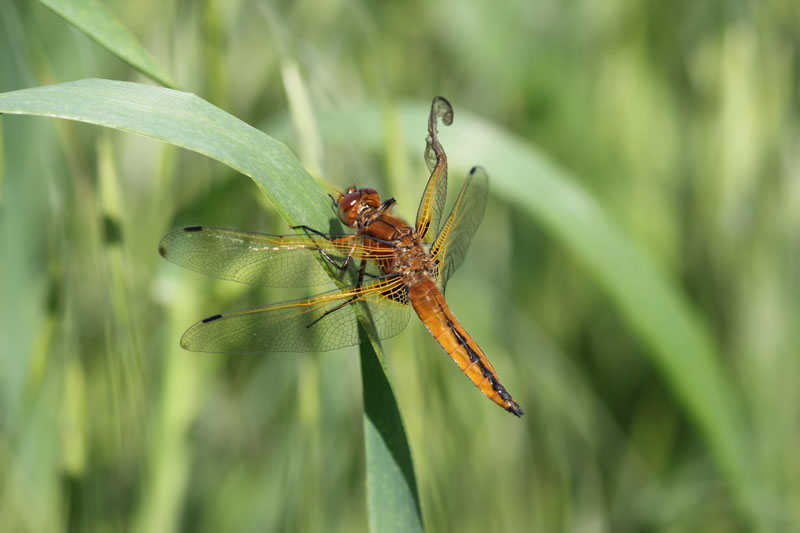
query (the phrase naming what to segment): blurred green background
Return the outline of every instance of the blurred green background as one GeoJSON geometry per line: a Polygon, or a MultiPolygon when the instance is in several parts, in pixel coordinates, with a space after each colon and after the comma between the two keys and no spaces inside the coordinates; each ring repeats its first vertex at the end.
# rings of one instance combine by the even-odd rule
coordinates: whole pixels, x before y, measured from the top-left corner
{"type": "MultiPolygon", "coordinates": [[[[632,308],[612,288],[637,276],[636,265],[605,274],[566,234],[504,194],[492,194],[483,224],[446,295],[455,314],[483,348],[526,414],[520,421],[488,402],[462,375],[417,320],[384,346],[415,462],[425,520],[430,531],[708,531],[800,529],[800,397],[798,352],[800,307],[800,119],[800,5],[794,0],[681,2],[632,1],[408,2],[401,3],[113,0],[107,6],[169,72],[177,84],[288,144],[314,176],[334,186],[371,186],[398,199],[400,212],[412,220],[427,177],[423,159],[426,106],[439,93],[455,106],[454,126],[440,130],[451,164],[451,199],[470,166],[484,164],[491,178],[523,188],[538,178],[503,154],[526,150],[550,164],[551,178],[586,193],[675,296],[715,362],[709,370],[726,394],[708,391],[690,363],[672,371],[653,357],[654,340],[637,321],[648,314],[648,286],[632,308]],[[503,166],[477,160],[456,140],[470,133],[475,146],[490,142],[503,166]],[[707,394],[712,418],[735,429],[720,445],[706,420],[693,414],[707,394]],[[365,123],[370,112],[381,114],[380,126],[365,123]],[[407,132],[398,124],[405,116],[417,120],[407,132]]],[[[304,291],[260,289],[207,279],[161,260],[155,246],[168,229],[196,223],[283,234],[287,227],[251,180],[208,158],[145,138],[68,121],[3,115],[0,126],[0,528],[4,531],[355,531],[367,529],[361,391],[357,350],[244,357],[186,353],[177,346],[181,333],[195,320],[223,310],[302,296],[304,291]]],[[[91,77],[151,82],[38,2],[0,0],[0,92],[91,77]]],[[[670,314],[648,326],[667,338],[676,326],[670,314]]]]}

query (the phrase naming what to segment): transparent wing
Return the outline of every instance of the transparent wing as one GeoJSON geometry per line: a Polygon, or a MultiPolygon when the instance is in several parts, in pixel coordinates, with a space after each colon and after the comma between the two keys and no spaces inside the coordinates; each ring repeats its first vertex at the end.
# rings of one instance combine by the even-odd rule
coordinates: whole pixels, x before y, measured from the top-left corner
{"type": "Polygon", "coordinates": [[[324,253],[329,259],[339,265],[343,264],[348,254],[352,254],[353,259],[373,258],[377,252],[375,246],[371,250],[364,243],[370,239],[355,234],[338,236],[332,241],[318,235],[274,235],[246,232],[237,230],[202,226],[194,226],[175,230],[166,235],[159,244],[159,253],[168,260],[183,267],[217,278],[255,285],[278,287],[292,287],[315,286],[330,282],[330,278],[320,264],[318,258],[320,253],[324,253]]]}
{"type": "Polygon", "coordinates": [[[446,155],[437,137],[437,118],[441,118],[445,126],[453,123],[453,111],[449,102],[441,96],[436,96],[432,103],[428,126],[428,136],[426,140],[425,160],[431,174],[420,202],[416,220],[416,230],[425,242],[431,242],[438,231],[446,200],[447,178],[447,160],[446,155]]]}
{"type": "Polygon", "coordinates": [[[474,167],[470,172],[446,221],[430,250],[431,255],[438,265],[439,273],[439,278],[438,282],[443,292],[449,279],[455,271],[462,263],[474,235],[484,216],[488,193],[488,176],[482,168],[474,167]]]}
{"type": "Polygon", "coordinates": [[[327,292],[314,297],[224,313],[207,318],[195,324],[186,331],[181,340],[181,346],[189,351],[239,353],[325,351],[359,344],[357,315],[354,306],[361,306],[372,319],[373,334],[378,338],[387,338],[395,335],[405,328],[409,319],[409,309],[406,285],[400,277],[394,276],[373,280],[361,286],[327,292]]]}

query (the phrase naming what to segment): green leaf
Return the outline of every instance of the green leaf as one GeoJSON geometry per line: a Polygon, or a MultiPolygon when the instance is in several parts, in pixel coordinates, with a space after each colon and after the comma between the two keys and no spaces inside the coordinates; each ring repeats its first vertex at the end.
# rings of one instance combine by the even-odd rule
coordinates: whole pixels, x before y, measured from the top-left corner
{"type": "MultiPolygon", "coordinates": [[[[0,113],[36,115],[63,118],[105,126],[158,139],[211,157],[252,178],[269,198],[290,225],[304,224],[326,230],[342,229],[331,217],[330,199],[299,163],[286,146],[194,95],[169,89],[134,83],[103,80],[84,80],[0,94],[0,113]]],[[[377,343],[362,344],[361,361],[363,372],[365,413],[364,424],[370,522],[375,530],[387,530],[396,527],[403,531],[420,530],[422,522],[416,483],[409,447],[394,393],[377,351],[377,343]]]]}
{"type": "Polygon", "coordinates": [[[95,124],[150,137],[209,156],[252,178],[275,205],[280,214],[292,225],[302,224],[327,229],[330,223],[330,200],[304,169],[286,146],[193,94],[142,84],[96,79],[90,79],[11,92],[0,94],[0,112],[10,114],[24,114],[56,117],[95,124]]]}
{"type": "Polygon", "coordinates": [[[127,27],[99,0],[39,0],[45,5],[94,40],[103,47],[149,77],[169,87],[176,87],[175,83],[165,69],[160,65],[127,27]]]}
{"type": "MultiPolygon", "coordinates": [[[[694,314],[682,292],[621,231],[590,195],[577,185],[577,179],[551,162],[533,146],[493,125],[456,107],[455,126],[444,132],[451,175],[458,164],[464,173],[472,165],[481,164],[491,176],[491,192],[531,216],[546,228],[554,239],[566,247],[618,307],[631,328],[649,349],[645,351],[705,438],[716,464],[727,480],[743,513],[757,523],[757,487],[746,450],[740,403],[720,363],[718,350],[701,319],[694,314]]],[[[319,119],[327,142],[338,141],[380,151],[385,130],[379,109],[373,105],[328,113],[319,119]]],[[[409,103],[400,108],[404,140],[417,154],[425,146],[419,126],[427,117],[428,105],[409,103]]]]}
{"type": "Polygon", "coordinates": [[[360,328],[361,339],[360,352],[364,406],[364,431],[367,472],[367,505],[370,529],[374,532],[411,532],[423,530],[422,517],[412,459],[403,422],[395,398],[394,391],[385,368],[379,345],[369,338],[364,330],[360,328]]]}

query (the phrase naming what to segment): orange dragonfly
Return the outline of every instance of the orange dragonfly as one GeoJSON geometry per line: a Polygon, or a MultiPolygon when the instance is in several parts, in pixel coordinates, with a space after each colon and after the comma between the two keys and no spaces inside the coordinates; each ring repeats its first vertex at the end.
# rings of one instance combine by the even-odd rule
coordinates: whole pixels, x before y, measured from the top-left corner
{"type": "Polygon", "coordinates": [[[343,276],[352,275],[351,262],[360,260],[356,284],[307,298],[212,315],[194,324],[182,335],[181,346],[189,351],[239,353],[325,351],[359,344],[357,305],[376,338],[389,338],[406,328],[412,307],[436,340],[476,386],[493,401],[519,418],[524,412],[502,384],[488,358],[451,312],[443,296],[446,284],[461,263],[484,214],[488,189],[488,175],[479,167],[472,168],[448,217],[440,227],[447,189],[447,157],[436,135],[439,117],[446,126],[453,122],[452,106],[442,97],[434,98],[428,122],[425,159],[431,173],[418,209],[415,227],[393,214],[394,198],[382,202],[374,189],[350,187],[333,202],[343,223],[356,230],[355,234],[330,235],[305,226],[292,227],[303,232],[290,235],[273,235],[202,226],[180,228],[166,235],[159,244],[159,254],[173,263],[218,278],[261,286],[284,287],[316,286],[331,281],[320,257],[343,276]]]}

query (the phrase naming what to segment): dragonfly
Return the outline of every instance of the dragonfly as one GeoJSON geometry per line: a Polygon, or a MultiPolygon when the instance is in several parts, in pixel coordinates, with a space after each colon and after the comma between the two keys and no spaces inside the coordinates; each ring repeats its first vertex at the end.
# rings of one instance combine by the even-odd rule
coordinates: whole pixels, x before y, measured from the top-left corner
{"type": "Polygon", "coordinates": [[[382,201],[376,189],[351,187],[331,198],[340,220],[355,233],[332,235],[307,226],[294,226],[295,234],[275,235],[204,226],[183,227],[167,234],[159,243],[159,254],[177,265],[220,279],[261,286],[282,287],[315,286],[331,282],[331,271],[344,284],[349,274],[350,285],[310,297],[212,315],[192,325],[181,338],[181,346],[188,351],[234,353],[291,352],[325,351],[360,344],[359,316],[373,338],[392,338],[407,326],[412,308],[435,339],[472,382],[491,400],[519,418],[524,412],[505,387],[483,351],[455,317],[443,297],[447,283],[462,262],[484,214],[488,193],[488,175],[480,166],[471,169],[447,218],[441,223],[446,201],[448,167],[446,154],[438,138],[437,124],[452,125],[454,109],[446,99],[438,95],[431,104],[424,156],[430,173],[413,226],[394,213],[395,198],[382,201]]]}

